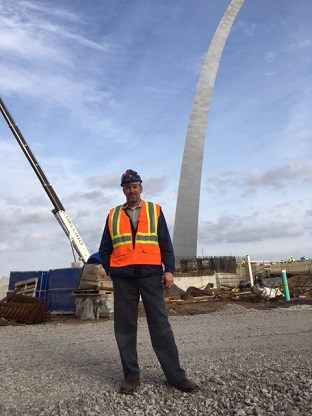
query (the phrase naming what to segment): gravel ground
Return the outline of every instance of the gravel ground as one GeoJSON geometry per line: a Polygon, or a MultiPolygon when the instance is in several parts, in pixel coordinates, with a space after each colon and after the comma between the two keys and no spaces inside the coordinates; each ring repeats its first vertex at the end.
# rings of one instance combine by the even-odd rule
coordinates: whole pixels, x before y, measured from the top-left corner
{"type": "Polygon", "coordinates": [[[0,357],[0,416],[93,415],[209,415],[267,415],[312,416],[312,306],[305,305],[264,310],[246,309],[242,306],[230,304],[218,311],[196,316],[174,316],[170,319],[178,346],[182,365],[190,377],[201,385],[201,390],[194,394],[182,393],[167,385],[151,347],[145,318],[139,318],[139,330],[138,347],[141,368],[142,387],[132,396],[119,395],[118,390],[122,375],[113,332],[113,320],[86,322],[77,320],[28,326],[23,325],[0,327],[1,348],[0,357]]]}

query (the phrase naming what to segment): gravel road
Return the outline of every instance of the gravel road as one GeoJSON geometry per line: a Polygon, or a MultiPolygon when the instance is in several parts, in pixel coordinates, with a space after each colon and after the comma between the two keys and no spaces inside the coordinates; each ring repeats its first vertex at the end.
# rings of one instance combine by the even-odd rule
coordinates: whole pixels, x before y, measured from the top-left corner
{"type": "Polygon", "coordinates": [[[122,375],[113,332],[113,320],[104,320],[88,322],[76,320],[28,326],[23,325],[0,327],[0,416],[92,415],[179,415],[192,416],[237,415],[312,416],[312,306],[305,305],[263,310],[249,309],[236,305],[229,304],[219,311],[195,316],[172,316],[170,319],[178,346],[182,365],[190,377],[201,385],[201,390],[194,394],[182,393],[167,385],[151,347],[145,318],[139,318],[138,348],[141,368],[142,387],[132,396],[119,395],[118,390],[122,375]]]}

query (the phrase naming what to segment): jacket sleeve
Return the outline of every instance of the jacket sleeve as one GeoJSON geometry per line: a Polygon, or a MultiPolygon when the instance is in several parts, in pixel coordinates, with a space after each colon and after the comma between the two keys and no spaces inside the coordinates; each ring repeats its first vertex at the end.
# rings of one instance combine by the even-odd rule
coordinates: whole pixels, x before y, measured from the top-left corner
{"type": "Polygon", "coordinates": [[[113,247],[111,237],[109,232],[108,223],[108,217],[107,217],[99,249],[100,261],[108,276],[110,273],[110,257],[113,250],[113,247]]]}
{"type": "Polygon", "coordinates": [[[172,242],[163,212],[161,210],[158,222],[158,238],[161,254],[162,263],[164,264],[164,271],[174,273],[175,269],[175,259],[172,242]]]}

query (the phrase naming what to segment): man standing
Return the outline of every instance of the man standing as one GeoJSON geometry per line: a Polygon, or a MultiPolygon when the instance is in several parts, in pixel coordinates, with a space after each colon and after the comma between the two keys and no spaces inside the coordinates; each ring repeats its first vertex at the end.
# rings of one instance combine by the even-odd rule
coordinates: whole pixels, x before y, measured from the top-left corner
{"type": "Polygon", "coordinates": [[[114,329],[121,360],[125,380],[121,384],[120,393],[133,394],[135,390],[140,384],[140,373],[137,354],[137,334],[138,304],[141,295],[144,306],[153,348],[166,377],[168,382],[173,386],[185,392],[194,392],[199,390],[199,386],[185,377],[185,372],[180,366],[178,352],[169,321],[164,300],[163,285],[168,288],[172,287],[174,279],[173,275],[175,262],[172,244],[166,222],[160,206],[154,203],[141,200],[141,194],[143,190],[141,176],[135,171],[129,169],[121,176],[121,185],[127,202],[110,210],[106,222],[99,249],[101,263],[113,282],[114,296],[114,329]]]}

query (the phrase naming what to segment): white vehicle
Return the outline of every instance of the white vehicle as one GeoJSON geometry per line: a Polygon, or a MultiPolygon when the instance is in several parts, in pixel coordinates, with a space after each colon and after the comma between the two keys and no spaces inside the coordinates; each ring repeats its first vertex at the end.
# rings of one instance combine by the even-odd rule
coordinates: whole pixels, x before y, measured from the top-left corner
{"type": "Polygon", "coordinates": [[[90,256],[90,253],[87,247],[65,209],[45,175],[35,157],[29,147],[2,100],[0,96],[0,110],[3,116],[17,141],[36,174],[43,187],[54,207],[52,212],[61,226],[68,238],[72,246],[76,251],[79,257],[85,264],[90,256]]]}

